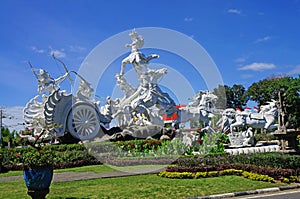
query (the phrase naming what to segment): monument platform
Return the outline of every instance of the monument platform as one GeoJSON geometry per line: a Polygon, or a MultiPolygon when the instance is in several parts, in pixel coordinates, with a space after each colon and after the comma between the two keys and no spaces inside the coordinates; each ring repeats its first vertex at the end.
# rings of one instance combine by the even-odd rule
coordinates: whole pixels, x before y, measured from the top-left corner
{"type": "Polygon", "coordinates": [[[226,152],[232,155],[247,154],[259,153],[274,152],[278,152],[280,151],[280,147],[277,145],[269,145],[267,146],[246,147],[243,147],[239,148],[231,147],[227,149],[225,149],[225,153],[226,152]]]}

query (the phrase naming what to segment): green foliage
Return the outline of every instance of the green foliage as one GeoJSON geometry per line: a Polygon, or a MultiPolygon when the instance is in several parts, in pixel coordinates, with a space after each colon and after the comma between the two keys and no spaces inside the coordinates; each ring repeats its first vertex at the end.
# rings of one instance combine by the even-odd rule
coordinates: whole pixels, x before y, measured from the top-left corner
{"type": "Polygon", "coordinates": [[[218,100],[216,106],[216,107],[220,108],[241,108],[246,105],[247,101],[249,100],[249,96],[247,95],[246,94],[246,90],[243,85],[239,85],[235,84],[231,87],[226,85],[223,85],[225,86],[219,85],[217,89],[216,87],[213,92],[213,93],[218,96],[218,100]],[[226,98],[225,100],[224,95],[225,93],[226,98]],[[227,105],[224,107],[223,103],[224,104],[227,105]]]}
{"type": "Polygon", "coordinates": [[[185,155],[193,155],[195,151],[196,153],[197,154],[201,156],[208,154],[220,154],[225,153],[225,149],[224,145],[227,141],[228,137],[223,135],[220,133],[203,133],[205,134],[199,136],[199,138],[194,141],[190,147],[189,145],[188,151],[187,149],[185,155]]]}
{"type": "Polygon", "coordinates": [[[19,135],[20,134],[18,134],[14,131],[10,132],[10,130],[6,127],[2,127],[2,147],[4,147],[9,145],[8,143],[10,142],[10,146],[13,147],[20,146],[22,145],[22,141],[19,135]]]}
{"type": "Polygon", "coordinates": [[[83,145],[77,144],[72,145],[54,145],[44,146],[38,149],[32,147],[18,148],[4,148],[0,150],[0,155],[2,158],[2,165],[9,168],[16,169],[21,169],[20,165],[29,166],[37,166],[57,164],[66,163],[70,163],[82,160],[94,160],[94,157],[90,155],[83,145]]]}
{"type": "Polygon", "coordinates": [[[24,153],[20,154],[19,154],[17,158],[19,159],[18,161],[24,165],[22,166],[29,167],[37,167],[52,166],[53,163],[56,155],[54,151],[48,150],[31,150],[33,151],[28,151],[24,153]]]}
{"type": "MultiPolygon", "coordinates": [[[[241,175],[245,178],[247,178],[251,180],[269,182],[273,183],[275,182],[274,178],[270,177],[267,175],[263,175],[245,171],[232,169],[228,169],[226,170],[219,171],[201,172],[194,172],[196,173],[190,172],[173,172],[163,171],[158,174],[158,176],[167,178],[180,179],[196,179],[210,177],[216,177],[228,175],[241,175]]],[[[297,178],[296,178],[297,180],[299,179],[297,178]]]]}
{"type": "Polygon", "coordinates": [[[299,107],[300,101],[300,78],[284,77],[272,77],[252,84],[247,90],[246,95],[252,100],[258,103],[258,105],[262,105],[273,99],[279,101],[279,93],[281,93],[283,104],[283,111],[285,115],[285,126],[290,127],[296,128],[300,126],[300,105],[299,107]]]}
{"type": "Polygon", "coordinates": [[[268,168],[269,167],[277,169],[290,169],[300,172],[299,168],[300,162],[300,156],[276,153],[258,153],[256,154],[250,154],[230,155],[226,154],[210,155],[195,157],[197,156],[189,157],[183,157],[179,158],[176,162],[178,166],[187,167],[193,167],[201,165],[216,165],[214,166],[229,164],[255,165],[258,167],[268,168]]]}
{"type": "Polygon", "coordinates": [[[274,178],[270,177],[267,175],[263,175],[250,172],[244,171],[242,174],[242,176],[251,180],[262,181],[266,182],[270,182],[274,183],[275,182],[274,178]]]}

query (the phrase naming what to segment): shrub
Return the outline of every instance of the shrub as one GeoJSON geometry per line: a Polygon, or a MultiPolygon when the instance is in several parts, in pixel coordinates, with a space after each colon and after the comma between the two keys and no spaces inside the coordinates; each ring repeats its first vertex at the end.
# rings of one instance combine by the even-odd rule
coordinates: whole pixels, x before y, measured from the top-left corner
{"type": "Polygon", "coordinates": [[[250,172],[244,171],[242,174],[242,176],[251,180],[261,181],[270,182],[274,183],[275,182],[274,178],[270,177],[267,175],[258,174],[250,172]]]}
{"type": "MultiPolygon", "coordinates": [[[[215,177],[227,175],[242,175],[242,176],[251,180],[262,181],[274,183],[275,182],[274,178],[271,177],[267,175],[263,175],[245,171],[232,169],[228,169],[228,170],[219,171],[201,172],[173,172],[163,171],[158,174],[158,176],[167,178],[180,179],[196,179],[210,177],[215,177]]],[[[285,178],[285,182],[286,181],[290,179],[285,178]]]]}

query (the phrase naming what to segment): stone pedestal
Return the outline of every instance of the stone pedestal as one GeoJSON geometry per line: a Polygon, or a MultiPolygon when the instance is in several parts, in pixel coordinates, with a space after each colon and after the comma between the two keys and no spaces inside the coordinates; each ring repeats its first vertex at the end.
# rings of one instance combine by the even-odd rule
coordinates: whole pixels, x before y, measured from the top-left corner
{"type": "Polygon", "coordinates": [[[276,132],[275,131],[274,135],[280,142],[280,146],[281,150],[287,150],[285,151],[293,150],[297,150],[298,147],[296,141],[297,136],[300,134],[300,131],[290,130],[286,130],[288,131],[276,132]]]}
{"type": "Polygon", "coordinates": [[[30,197],[31,196],[32,199],[45,199],[47,194],[49,193],[49,188],[42,190],[29,190],[29,188],[27,193],[30,197]]]}

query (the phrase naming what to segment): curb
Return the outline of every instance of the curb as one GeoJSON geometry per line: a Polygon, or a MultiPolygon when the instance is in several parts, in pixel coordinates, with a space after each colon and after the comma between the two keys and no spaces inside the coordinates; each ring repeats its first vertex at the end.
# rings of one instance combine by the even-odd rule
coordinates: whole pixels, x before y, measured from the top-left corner
{"type": "Polygon", "coordinates": [[[292,189],[296,189],[300,188],[300,184],[296,185],[288,186],[274,187],[276,188],[269,188],[253,190],[240,192],[229,193],[219,194],[207,196],[200,197],[188,198],[191,199],[213,199],[226,198],[242,196],[249,195],[260,194],[272,192],[276,192],[288,190],[292,189]]]}

